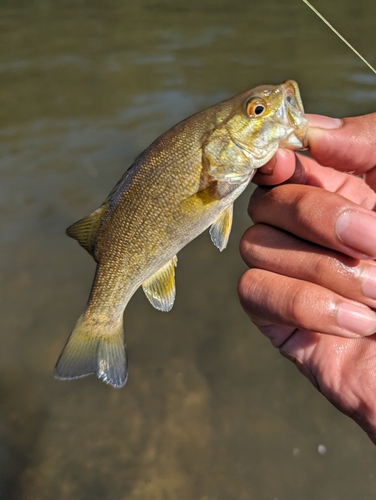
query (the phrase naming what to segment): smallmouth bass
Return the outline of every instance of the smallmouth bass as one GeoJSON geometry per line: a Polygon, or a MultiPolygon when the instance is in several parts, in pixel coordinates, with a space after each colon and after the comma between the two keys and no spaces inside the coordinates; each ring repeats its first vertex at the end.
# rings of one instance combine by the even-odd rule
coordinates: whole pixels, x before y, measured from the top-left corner
{"type": "Polygon", "coordinates": [[[123,311],[134,293],[141,285],[151,305],[162,311],[170,311],[175,300],[175,269],[179,250],[208,228],[214,245],[222,251],[227,245],[232,223],[233,203],[246,187],[257,169],[267,163],[280,147],[299,149],[306,147],[307,124],[297,82],[290,80],[278,86],[265,85],[249,90],[199,112],[177,124],[158,138],[136,158],[99,209],[67,229],[67,234],[75,239],[90,253],[97,263],[94,281],[86,309],[78,320],[56,364],[55,377],[59,379],[73,379],[94,373],[106,383],[120,388],[126,383],[128,370],[123,328],[123,311]]]}

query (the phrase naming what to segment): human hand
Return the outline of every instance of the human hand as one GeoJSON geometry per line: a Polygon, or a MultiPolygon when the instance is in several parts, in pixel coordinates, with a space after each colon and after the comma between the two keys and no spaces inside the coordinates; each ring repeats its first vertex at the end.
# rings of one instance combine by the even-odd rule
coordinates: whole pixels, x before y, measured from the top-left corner
{"type": "Polygon", "coordinates": [[[240,247],[243,258],[250,268],[241,278],[239,284],[239,297],[245,310],[252,320],[282,354],[294,362],[300,370],[336,407],[359,423],[376,444],[376,334],[376,278],[376,215],[373,211],[376,203],[376,113],[370,115],[334,121],[325,117],[310,115],[309,146],[311,158],[281,149],[274,160],[255,176],[255,182],[266,186],[286,182],[273,188],[261,187],[256,189],[250,200],[249,213],[255,224],[243,236],[240,247]]]}

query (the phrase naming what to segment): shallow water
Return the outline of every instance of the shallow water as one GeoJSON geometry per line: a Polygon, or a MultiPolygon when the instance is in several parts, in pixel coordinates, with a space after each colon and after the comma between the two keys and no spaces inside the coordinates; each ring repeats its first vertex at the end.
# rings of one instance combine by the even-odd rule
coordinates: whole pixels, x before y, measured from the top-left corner
{"type": "MultiPolygon", "coordinates": [[[[294,78],[299,82],[307,111],[343,116],[375,111],[376,77],[300,2],[221,0],[108,2],[33,1],[14,0],[0,3],[0,175],[0,223],[1,227],[0,318],[0,498],[33,500],[192,499],[208,500],[375,499],[376,489],[376,454],[373,446],[355,424],[332,408],[286,360],[282,359],[251,325],[238,303],[235,284],[245,267],[238,254],[238,240],[250,222],[245,212],[250,188],[236,204],[234,228],[228,249],[220,255],[205,233],[179,254],[176,303],[169,315],[156,312],[138,292],[125,312],[125,327],[130,363],[130,378],[124,390],[113,390],[92,377],[69,383],[56,381],[51,377],[54,363],[87,298],[94,270],[93,261],[64,232],[68,225],[97,208],[135,156],[163,131],[191,113],[252,86],[294,78]]],[[[375,64],[374,1],[346,0],[331,6],[322,1],[315,4],[358,49],[375,64]]]]}

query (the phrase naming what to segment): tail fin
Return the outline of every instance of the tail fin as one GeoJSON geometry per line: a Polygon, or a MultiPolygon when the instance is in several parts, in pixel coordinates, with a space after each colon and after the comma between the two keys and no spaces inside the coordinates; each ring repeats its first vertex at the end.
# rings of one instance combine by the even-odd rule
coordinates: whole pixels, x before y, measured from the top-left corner
{"type": "Polygon", "coordinates": [[[102,331],[97,334],[93,329],[93,325],[86,322],[82,315],[78,321],[61,354],[56,365],[54,373],[57,379],[73,379],[83,377],[90,374],[95,374],[106,383],[119,388],[124,386],[126,382],[128,373],[126,352],[125,348],[122,322],[121,320],[114,330],[110,332],[102,331]]]}

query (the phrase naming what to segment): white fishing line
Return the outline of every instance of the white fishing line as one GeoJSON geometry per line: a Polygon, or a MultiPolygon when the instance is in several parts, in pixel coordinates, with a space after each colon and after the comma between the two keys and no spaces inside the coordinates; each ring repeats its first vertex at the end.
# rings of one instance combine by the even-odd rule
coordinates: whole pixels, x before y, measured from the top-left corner
{"type": "Polygon", "coordinates": [[[350,48],[376,75],[376,71],[373,67],[355,48],[337,31],[321,13],[307,0],[302,0],[327,26],[350,48]]]}

